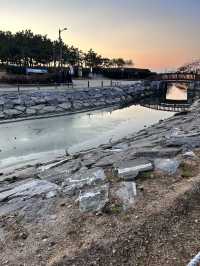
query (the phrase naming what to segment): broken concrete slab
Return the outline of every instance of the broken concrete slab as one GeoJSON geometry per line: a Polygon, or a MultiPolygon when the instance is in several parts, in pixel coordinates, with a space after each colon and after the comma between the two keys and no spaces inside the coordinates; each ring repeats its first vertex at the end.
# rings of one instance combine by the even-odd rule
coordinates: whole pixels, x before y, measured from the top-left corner
{"type": "Polygon", "coordinates": [[[133,207],[135,201],[136,195],[137,197],[136,183],[134,182],[121,182],[119,187],[115,193],[117,197],[122,204],[125,211],[130,208],[133,207]]]}
{"type": "Polygon", "coordinates": [[[82,189],[85,187],[98,186],[96,185],[102,184],[106,182],[106,176],[103,169],[99,168],[90,169],[90,170],[83,168],[85,169],[81,169],[81,170],[65,180],[62,185],[63,189],[63,193],[66,195],[72,196],[79,192],[82,189]]]}
{"type": "Polygon", "coordinates": [[[115,167],[117,170],[119,177],[127,177],[128,179],[128,176],[132,177],[133,179],[137,176],[139,172],[149,171],[153,170],[153,166],[151,162],[147,160],[141,159],[137,159],[129,161],[125,162],[122,162],[118,164],[115,165],[115,167]]]}
{"type": "Polygon", "coordinates": [[[181,162],[176,159],[155,159],[154,162],[155,170],[163,171],[164,172],[170,174],[174,174],[176,173],[178,168],[180,164],[180,163],[181,162]]]}
{"type": "Polygon", "coordinates": [[[97,189],[84,192],[83,193],[81,192],[78,199],[79,203],[79,207],[81,212],[97,212],[101,211],[109,200],[108,195],[108,184],[101,186],[98,188],[97,189]]]}

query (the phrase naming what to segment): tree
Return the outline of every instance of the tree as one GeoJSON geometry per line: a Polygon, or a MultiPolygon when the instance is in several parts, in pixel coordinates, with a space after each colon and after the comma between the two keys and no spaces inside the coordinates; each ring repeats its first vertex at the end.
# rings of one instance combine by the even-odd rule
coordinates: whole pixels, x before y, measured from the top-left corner
{"type": "MultiPolygon", "coordinates": [[[[28,67],[41,66],[52,66],[56,67],[59,65],[60,57],[60,41],[58,40],[53,41],[45,35],[35,34],[30,30],[23,30],[13,34],[9,31],[0,31],[0,63],[2,64],[28,67]]],[[[86,53],[73,46],[69,46],[62,42],[63,54],[63,65],[84,66],[91,68],[102,67],[106,68],[111,67],[118,67],[122,68],[126,65],[133,65],[132,60],[125,60],[121,58],[115,59],[104,58],[91,49],[86,53]]]]}
{"type": "Polygon", "coordinates": [[[84,58],[85,66],[88,67],[93,68],[101,66],[103,61],[102,62],[102,57],[95,52],[91,49],[85,54],[84,58]]]}
{"type": "Polygon", "coordinates": [[[113,59],[112,62],[113,66],[116,67],[121,68],[125,66],[126,64],[125,60],[122,58],[116,58],[118,59],[113,59]]]}

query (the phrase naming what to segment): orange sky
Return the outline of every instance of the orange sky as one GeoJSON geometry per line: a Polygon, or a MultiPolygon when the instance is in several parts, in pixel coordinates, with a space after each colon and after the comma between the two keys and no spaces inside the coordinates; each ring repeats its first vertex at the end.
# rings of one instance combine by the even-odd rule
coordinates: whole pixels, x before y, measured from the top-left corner
{"type": "Polygon", "coordinates": [[[67,26],[69,30],[63,34],[63,38],[66,43],[74,45],[85,51],[92,48],[104,56],[113,57],[122,57],[126,59],[132,59],[136,66],[150,68],[154,70],[167,70],[172,69],[194,59],[200,57],[200,41],[198,25],[200,25],[200,18],[199,14],[200,6],[200,1],[196,0],[109,0],[73,0],[44,0],[32,1],[18,0],[6,1],[0,0],[1,8],[1,13],[0,20],[1,30],[8,30],[15,31],[29,28],[36,33],[47,34],[51,39],[56,39],[58,34],[58,28],[67,26]]]}

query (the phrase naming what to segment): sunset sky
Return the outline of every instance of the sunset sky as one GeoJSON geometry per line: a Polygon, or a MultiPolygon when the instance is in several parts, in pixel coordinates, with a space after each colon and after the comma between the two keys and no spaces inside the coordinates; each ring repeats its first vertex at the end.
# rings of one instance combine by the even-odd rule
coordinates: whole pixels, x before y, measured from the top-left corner
{"type": "Polygon", "coordinates": [[[150,68],[154,70],[169,70],[181,65],[186,62],[196,59],[200,57],[200,36],[199,32],[200,18],[200,0],[97,0],[9,0],[11,1],[0,0],[0,29],[13,31],[13,32],[24,29],[30,29],[35,33],[47,34],[49,38],[56,39],[58,36],[58,27],[69,27],[68,31],[63,33],[63,40],[67,43],[76,46],[85,51],[91,48],[104,56],[111,57],[122,57],[126,59],[131,59],[135,62],[135,66],[150,68]]]}

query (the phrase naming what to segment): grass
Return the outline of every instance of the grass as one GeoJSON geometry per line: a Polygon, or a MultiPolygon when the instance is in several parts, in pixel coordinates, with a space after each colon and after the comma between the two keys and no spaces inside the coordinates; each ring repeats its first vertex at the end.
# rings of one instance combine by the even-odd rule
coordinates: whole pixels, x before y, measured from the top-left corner
{"type": "Polygon", "coordinates": [[[148,172],[143,172],[139,173],[139,177],[138,175],[137,179],[145,179],[143,180],[147,179],[150,179],[154,177],[154,175],[153,171],[146,171],[148,172]]]}
{"type": "Polygon", "coordinates": [[[183,178],[189,178],[195,175],[195,171],[194,166],[189,164],[185,162],[184,162],[180,165],[181,175],[183,178]]]}

